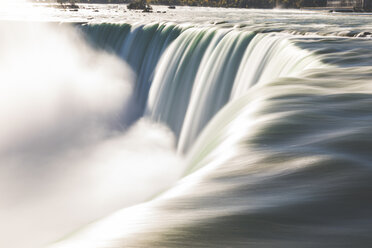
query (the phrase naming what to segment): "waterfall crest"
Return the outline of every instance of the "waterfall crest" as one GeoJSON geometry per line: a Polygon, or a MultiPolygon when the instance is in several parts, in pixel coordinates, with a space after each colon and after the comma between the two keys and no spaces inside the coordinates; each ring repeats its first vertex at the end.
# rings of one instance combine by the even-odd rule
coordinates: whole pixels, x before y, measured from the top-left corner
{"type": "Polygon", "coordinates": [[[128,63],[138,75],[136,86],[136,99],[140,106],[140,115],[144,113],[155,121],[163,123],[170,127],[178,139],[177,150],[181,153],[187,153],[204,128],[217,112],[230,101],[238,98],[248,91],[255,84],[269,82],[279,77],[294,76],[307,69],[320,67],[324,64],[310,52],[297,47],[289,35],[267,34],[259,34],[245,30],[210,27],[195,27],[188,25],[181,25],[163,23],[132,26],[111,24],[89,25],[84,28],[98,46],[111,50],[128,63]]]}

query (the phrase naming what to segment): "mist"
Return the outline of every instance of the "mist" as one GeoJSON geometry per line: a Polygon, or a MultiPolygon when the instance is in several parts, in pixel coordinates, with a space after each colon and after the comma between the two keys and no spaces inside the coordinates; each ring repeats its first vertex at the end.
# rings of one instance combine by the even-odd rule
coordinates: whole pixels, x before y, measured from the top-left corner
{"type": "Polygon", "coordinates": [[[66,25],[12,22],[0,22],[0,29],[0,120],[0,231],[1,235],[0,247],[19,248],[33,248],[52,242],[87,224],[121,208],[142,202],[170,187],[182,174],[182,158],[178,157],[174,151],[175,142],[172,132],[160,124],[155,124],[143,118],[132,125],[133,120],[130,113],[136,107],[132,97],[134,75],[126,64],[113,55],[91,49],[75,29],[66,25]]]}

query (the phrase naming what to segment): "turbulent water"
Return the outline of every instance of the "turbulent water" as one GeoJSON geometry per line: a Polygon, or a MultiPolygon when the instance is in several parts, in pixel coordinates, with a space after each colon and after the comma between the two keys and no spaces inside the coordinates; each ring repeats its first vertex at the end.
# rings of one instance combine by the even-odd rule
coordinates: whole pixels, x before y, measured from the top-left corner
{"type": "Polygon", "coordinates": [[[128,12],[123,5],[82,5],[78,13],[35,5],[26,18],[20,14],[1,11],[0,66],[1,97],[0,112],[0,217],[0,247],[19,248],[49,247],[55,248],[198,247],[371,247],[372,241],[372,15],[338,14],[305,11],[225,9],[178,7],[174,10],[161,6],[154,6],[154,13],[128,12]]]}

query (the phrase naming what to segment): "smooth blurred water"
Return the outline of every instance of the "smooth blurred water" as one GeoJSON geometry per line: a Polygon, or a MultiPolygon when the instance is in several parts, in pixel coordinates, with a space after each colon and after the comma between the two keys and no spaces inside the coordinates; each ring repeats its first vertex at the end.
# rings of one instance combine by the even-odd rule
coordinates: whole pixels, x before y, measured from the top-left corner
{"type": "MultiPolygon", "coordinates": [[[[27,247],[28,239],[35,246],[81,229],[49,247],[58,248],[142,247],[372,247],[371,155],[372,51],[372,15],[336,14],[295,10],[260,10],[177,7],[174,11],[162,6],[154,6],[155,13],[144,13],[126,10],[124,5],[83,5],[77,13],[39,6],[25,19],[74,22],[74,31],[66,24],[45,28],[43,24],[24,24],[10,27],[8,22],[0,29],[4,35],[18,29],[22,37],[1,38],[0,49],[7,51],[10,46],[16,51],[0,59],[5,96],[14,82],[21,81],[21,89],[25,89],[26,81],[32,90],[23,90],[12,100],[4,98],[4,121],[8,113],[12,113],[10,121],[18,125],[2,125],[1,130],[14,130],[0,144],[2,169],[11,176],[7,169],[15,165],[14,175],[3,182],[0,188],[6,195],[1,213],[8,222],[17,220],[9,232],[14,236],[26,237],[25,231],[16,231],[25,218],[47,210],[49,221],[41,225],[31,218],[36,231],[13,247],[27,247]],[[41,198],[29,194],[30,202],[21,198],[42,186],[53,185],[51,174],[60,177],[59,190],[51,190],[41,198]],[[20,188],[16,182],[25,178],[16,174],[22,173],[31,165],[36,169],[27,169],[30,182],[20,188]],[[36,77],[15,77],[15,69],[42,76],[36,77]],[[46,106],[51,110],[42,115],[23,116],[46,106]],[[57,44],[47,49],[38,45],[34,37],[45,37],[43,44],[57,44]],[[74,201],[72,210],[66,211],[69,201],[74,201]],[[52,236],[43,229],[56,229],[52,236]],[[71,172],[81,180],[71,181],[71,172]],[[23,207],[7,213],[16,204],[23,207]],[[80,168],[67,173],[65,168],[80,168]],[[92,205],[97,207],[82,216],[92,205]],[[38,137],[46,130],[46,139],[38,137]],[[111,215],[86,226],[107,214],[111,215]],[[29,54],[36,46],[38,53],[29,54]],[[17,186],[19,190],[5,190],[17,186]],[[39,103],[32,99],[45,99],[39,103]],[[63,224],[65,228],[54,227],[63,224]]],[[[17,14],[7,14],[0,19],[21,19],[17,14]]],[[[9,247],[15,239],[9,238],[2,243],[9,247]]],[[[6,233],[6,223],[1,230],[6,233]]]]}

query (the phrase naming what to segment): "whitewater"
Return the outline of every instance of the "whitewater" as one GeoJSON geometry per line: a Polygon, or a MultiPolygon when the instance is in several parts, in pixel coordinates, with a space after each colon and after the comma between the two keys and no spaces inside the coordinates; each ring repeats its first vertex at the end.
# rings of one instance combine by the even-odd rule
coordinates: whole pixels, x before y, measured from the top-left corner
{"type": "Polygon", "coordinates": [[[81,4],[78,12],[52,8],[48,4],[2,1],[0,13],[0,247],[27,248],[223,247],[372,247],[372,14],[343,14],[298,10],[279,10],[239,9],[153,6],[155,12],[128,11],[125,5],[81,4]]]}

